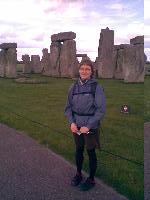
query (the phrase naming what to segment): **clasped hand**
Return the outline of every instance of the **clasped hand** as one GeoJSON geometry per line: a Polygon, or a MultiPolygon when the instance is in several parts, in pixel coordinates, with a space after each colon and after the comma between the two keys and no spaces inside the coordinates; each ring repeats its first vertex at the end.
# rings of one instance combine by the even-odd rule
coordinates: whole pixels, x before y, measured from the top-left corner
{"type": "Polygon", "coordinates": [[[71,127],[71,131],[74,133],[76,133],[78,131],[82,132],[80,133],[85,133],[85,134],[89,132],[89,128],[85,127],[81,127],[79,131],[77,127],[77,125],[75,123],[72,123],[70,129],[71,127]]]}

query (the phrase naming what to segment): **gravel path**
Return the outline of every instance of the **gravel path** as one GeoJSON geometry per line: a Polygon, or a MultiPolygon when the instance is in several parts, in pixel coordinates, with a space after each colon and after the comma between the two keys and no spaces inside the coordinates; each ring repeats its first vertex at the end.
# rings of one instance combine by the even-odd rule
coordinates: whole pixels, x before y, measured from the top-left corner
{"type": "Polygon", "coordinates": [[[150,122],[148,122],[144,124],[144,186],[145,196],[145,200],[150,200],[150,122]]]}
{"type": "Polygon", "coordinates": [[[98,179],[96,179],[96,186],[91,191],[85,192],[81,192],[78,188],[70,187],[70,179],[75,173],[75,167],[60,156],[54,153],[50,150],[43,146],[39,144],[34,140],[21,132],[17,131],[2,124],[0,124],[0,200],[66,200],[83,200],[81,199],[90,200],[127,200],[126,198],[119,194],[111,188],[107,186],[102,182],[98,179]]]}

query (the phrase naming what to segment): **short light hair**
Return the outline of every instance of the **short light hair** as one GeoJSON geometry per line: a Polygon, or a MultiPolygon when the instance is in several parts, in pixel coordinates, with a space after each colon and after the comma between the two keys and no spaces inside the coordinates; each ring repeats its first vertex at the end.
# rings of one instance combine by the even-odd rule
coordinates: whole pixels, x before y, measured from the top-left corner
{"type": "Polygon", "coordinates": [[[79,65],[79,70],[81,66],[84,65],[90,66],[91,68],[92,75],[91,75],[92,77],[94,73],[94,69],[93,62],[92,61],[88,59],[85,59],[81,61],[79,65]]]}

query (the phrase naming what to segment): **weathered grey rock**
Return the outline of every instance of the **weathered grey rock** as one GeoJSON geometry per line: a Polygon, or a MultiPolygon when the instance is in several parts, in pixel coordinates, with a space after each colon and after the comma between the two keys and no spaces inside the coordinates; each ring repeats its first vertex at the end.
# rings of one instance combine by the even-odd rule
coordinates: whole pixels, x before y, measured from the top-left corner
{"type": "Polygon", "coordinates": [[[114,50],[114,67],[115,65],[114,78],[117,79],[124,79],[124,74],[123,63],[124,49],[117,49],[119,50],[114,50]]]}
{"type": "Polygon", "coordinates": [[[88,54],[76,54],[77,58],[79,58],[80,56],[81,60],[81,61],[89,59],[90,61],[90,58],[86,55],[88,54]]]}
{"type": "Polygon", "coordinates": [[[62,44],[59,42],[52,42],[50,48],[50,67],[46,74],[49,75],[56,77],[60,77],[61,76],[60,67],[60,58],[61,48],[62,44]]]}
{"type": "MultiPolygon", "coordinates": [[[[137,44],[131,45],[133,44],[127,44],[115,45],[114,48],[114,63],[115,67],[114,78],[117,79],[124,79],[125,82],[143,82],[144,80],[144,65],[145,61],[144,52],[144,46],[141,42],[141,44],[137,44]]],[[[136,37],[139,41],[140,36],[136,37]]]]}
{"type": "Polygon", "coordinates": [[[1,50],[0,53],[0,77],[4,77],[5,75],[5,68],[7,63],[6,56],[6,52],[3,50],[1,50]]]}
{"type": "Polygon", "coordinates": [[[87,54],[76,54],[76,57],[87,57],[87,54]]]}
{"type": "Polygon", "coordinates": [[[82,60],[80,61],[87,60],[91,60],[87,55],[86,57],[82,57],[82,60]]]}
{"type": "Polygon", "coordinates": [[[60,61],[60,71],[61,77],[71,77],[71,78],[75,77],[78,70],[77,65],[78,67],[77,63],[78,64],[76,56],[76,42],[73,40],[68,40],[64,42],[61,48],[60,61]]]}
{"type": "Polygon", "coordinates": [[[69,31],[71,32],[62,32],[57,34],[53,34],[51,37],[51,41],[54,42],[63,42],[67,40],[72,40],[76,38],[76,33],[69,31]]]}
{"type": "Polygon", "coordinates": [[[0,53],[0,76],[2,77],[15,78],[17,75],[16,69],[17,61],[17,55],[16,50],[17,44],[15,43],[2,43],[1,45],[0,43],[0,47],[2,50],[0,53]]]}
{"type": "Polygon", "coordinates": [[[144,63],[144,46],[143,44],[140,44],[136,45],[131,45],[127,48],[124,49],[123,67],[124,69],[124,81],[127,82],[144,82],[144,76],[145,72],[144,63]]]}
{"type": "MultiPolygon", "coordinates": [[[[98,56],[94,64],[96,73],[95,73],[97,77],[108,78],[123,79],[127,82],[138,82],[143,81],[143,69],[142,67],[145,60],[142,55],[142,47],[136,45],[143,45],[144,37],[142,36],[138,36],[130,40],[131,44],[126,44],[114,45],[114,31],[107,28],[101,30],[98,52],[98,56]],[[133,52],[128,54],[128,50],[130,51],[131,48],[133,48],[133,52]],[[135,48],[132,47],[135,46],[135,48]]],[[[43,50],[43,56],[41,61],[43,68],[43,74],[58,77],[73,77],[77,76],[78,72],[78,67],[79,61],[78,63],[77,57],[82,57],[82,59],[88,59],[87,54],[76,54],[76,44],[73,39],[77,36],[74,32],[63,32],[61,33],[55,34],[51,36],[52,42],[50,48],[50,54],[48,53],[48,49],[43,50]]]]}
{"type": "Polygon", "coordinates": [[[113,47],[113,51],[118,50],[120,49],[120,45],[114,45],[113,47]]]}
{"type": "Polygon", "coordinates": [[[137,44],[144,44],[144,35],[142,36],[137,36],[134,38],[130,39],[130,44],[136,45],[137,44]]]}
{"type": "Polygon", "coordinates": [[[117,69],[117,60],[118,54],[118,50],[115,46],[113,49],[113,53],[112,60],[113,60],[112,65],[114,69],[113,79],[114,77],[115,79],[115,73],[117,69]]]}
{"type": "Polygon", "coordinates": [[[17,64],[24,64],[23,61],[18,61],[17,59],[17,64]]]}
{"type": "Polygon", "coordinates": [[[24,63],[23,72],[24,73],[31,73],[32,69],[31,70],[31,65],[30,56],[26,54],[24,55],[22,55],[23,65],[24,63]]]}
{"type": "Polygon", "coordinates": [[[31,68],[33,73],[41,73],[42,71],[41,63],[40,60],[40,56],[38,55],[31,55],[31,68]]]}
{"type": "MultiPolygon", "coordinates": [[[[51,43],[50,50],[50,58],[48,70],[45,70],[47,71],[43,73],[46,75],[48,75],[56,77],[74,77],[77,75],[78,67],[78,61],[76,55],[76,43],[75,41],[71,39],[71,40],[68,39],[63,41],[54,41],[51,43]]],[[[59,39],[60,37],[63,38],[63,37],[70,38],[66,35],[64,36],[62,32],[62,36],[58,34],[59,39]]],[[[71,32],[67,32],[65,33],[69,33],[71,32]]]]}
{"type": "Polygon", "coordinates": [[[82,60],[87,59],[88,59],[90,58],[86,55],[88,54],[76,54],[77,59],[78,63],[79,64],[82,60]],[[80,58],[82,59],[79,59],[80,58]]]}
{"type": "Polygon", "coordinates": [[[17,43],[3,43],[1,44],[0,45],[0,49],[8,50],[10,48],[17,48],[17,43]]]}
{"type": "Polygon", "coordinates": [[[50,53],[48,53],[48,49],[46,48],[45,47],[42,51],[43,55],[41,60],[42,72],[44,75],[47,75],[47,71],[48,73],[50,69],[50,53]]]}
{"type": "Polygon", "coordinates": [[[102,29],[101,32],[100,36],[98,52],[97,67],[98,73],[98,77],[107,78],[113,78],[114,71],[114,67],[112,63],[113,63],[113,55],[114,37],[114,32],[113,30],[109,30],[109,28],[105,28],[107,29],[102,29]]]}
{"type": "Polygon", "coordinates": [[[94,73],[93,77],[98,78],[98,74],[97,65],[97,61],[98,57],[96,57],[95,62],[93,62],[94,69],[94,73]]]}
{"type": "Polygon", "coordinates": [[[121,44],[119,45],[114,45],[114,48],[118,49],[116,50],[123,49],[130,47],[130,44],[121,44]]]}
{"type": "Polygon", "coordinates": [[[17,53],[16,48],[10,48],[7,50],[6,57],[7,63],[5,69],[5,76],[8,78],[15,78],[17,75],[16,67],[17,63],[17,53]]]}

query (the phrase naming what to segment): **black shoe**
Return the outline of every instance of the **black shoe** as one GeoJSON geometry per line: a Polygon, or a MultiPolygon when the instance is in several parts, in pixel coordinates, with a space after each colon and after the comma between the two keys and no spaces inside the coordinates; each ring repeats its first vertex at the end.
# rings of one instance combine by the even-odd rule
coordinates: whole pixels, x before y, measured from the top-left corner
{"type": "Polygon", "coordinates": [[[81,183],[82,179],[82,175],[78,175],[78,174],[74,176],[71,182],[72,187],[73,186],[77,186],[81,183]]]}
{"type": "Polygon", "coordinates": [[[80,185],[80,190],[83,191],[87,191],[94,187],[95,185],[95,181],[90,179],[91,178],[88,178],[85,180],[86,181],[81,184],[80,185]]]}

